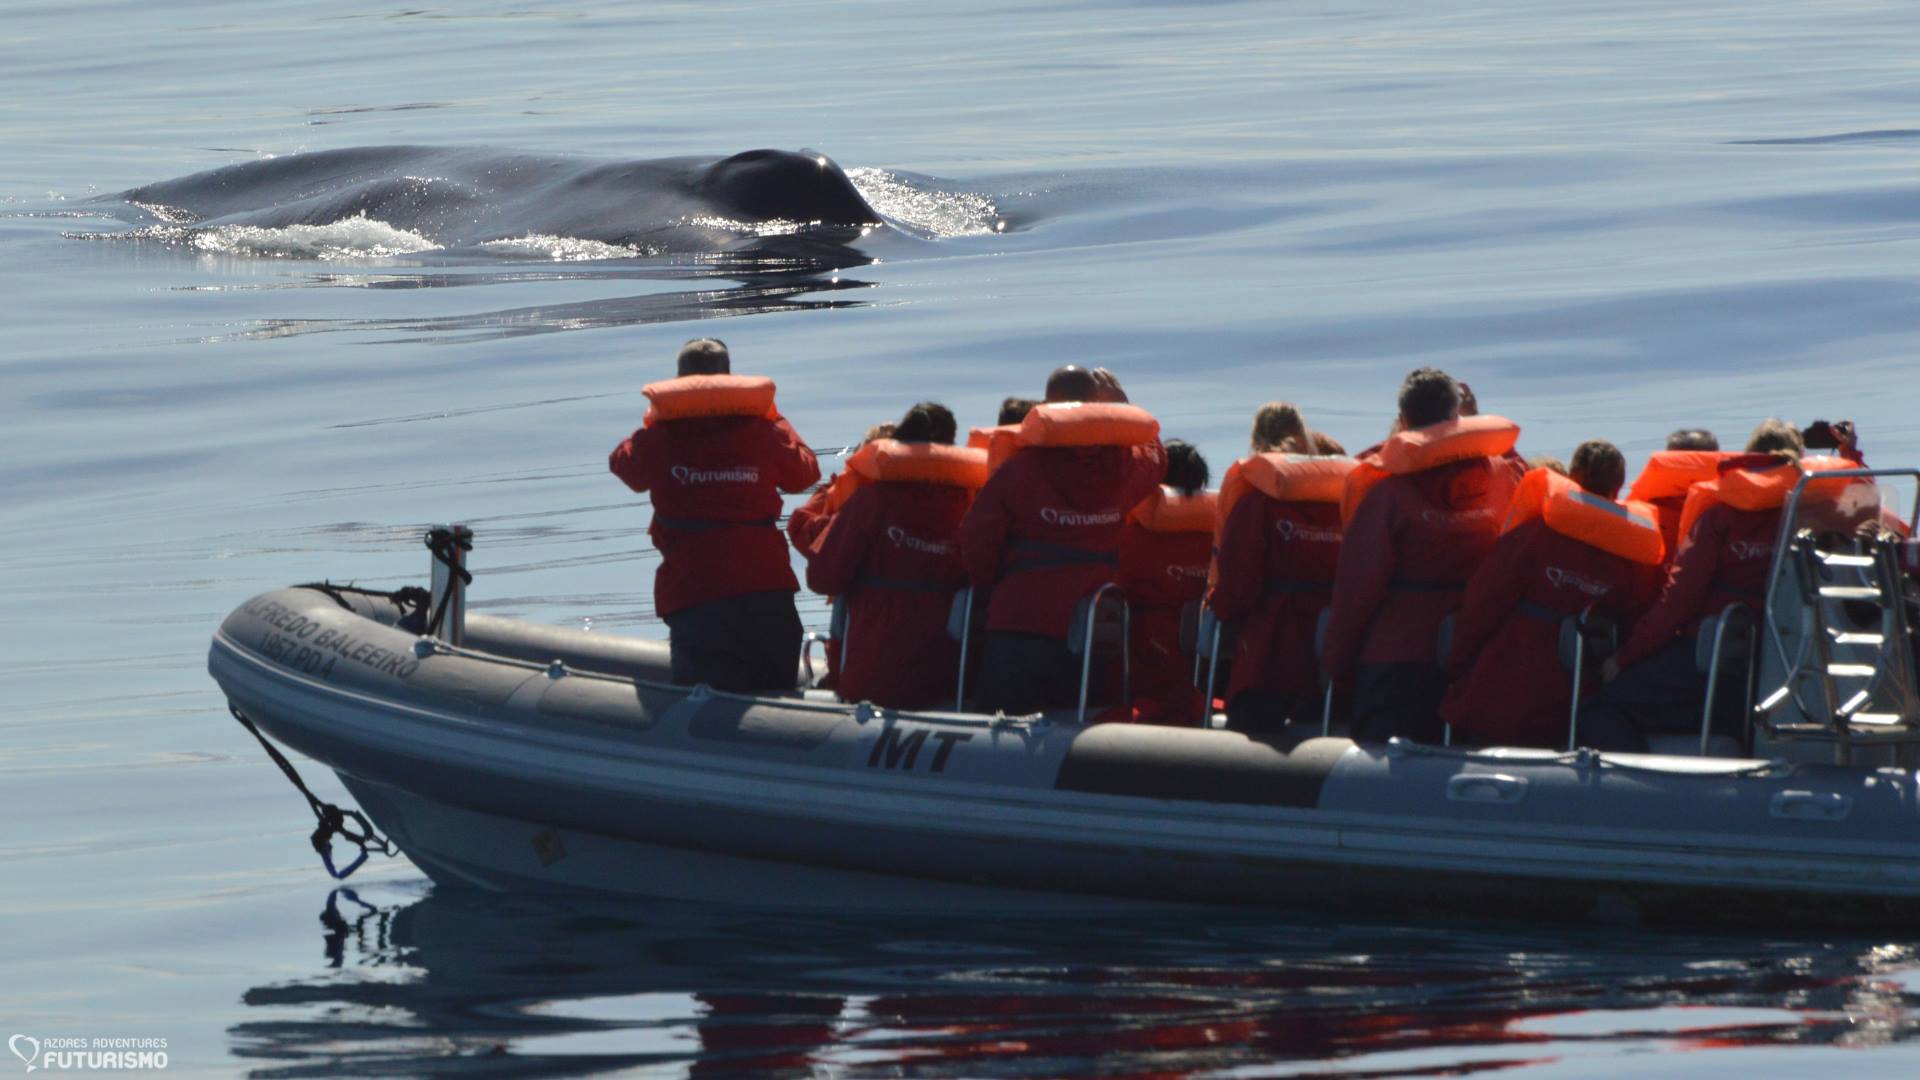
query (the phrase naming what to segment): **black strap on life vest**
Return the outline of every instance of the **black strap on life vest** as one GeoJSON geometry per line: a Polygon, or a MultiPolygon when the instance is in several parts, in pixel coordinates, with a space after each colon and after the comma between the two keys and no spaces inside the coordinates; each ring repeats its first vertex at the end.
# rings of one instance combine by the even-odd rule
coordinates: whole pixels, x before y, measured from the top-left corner
{"type": "Polygon", "coordinates": [[[1465,591],[1465,584],[1461,582],[1443,581],[1428,581],[1399,578],[1394,578],[1389,581],[1389,589],[1395,591],[1441,593],[1465,591]]]}
{"type": "Polygon", "coordinates": [[[309,839],[329,873],[335,880],[344,880],[364,864],[371,853],[379,853],[391,858],[400,852],[389,840],[379,835],[364,814],[357,810],[346,810],[320,799],[309,790],[291,763],[258,729],[250,719],[230,704],[230,712],[239,723],[258,740],[270,757],[307,801],[319,822],[309,839]],[[336,835],[358,849],[358,854],[343,870],[335,867],[332,852],[332,840],[336,835]]]}
{"type": "Polygon", "coordinates": [[[1569,613],[1560,612],[1540,603],[1522,598],[1515,604],[1515,610],[1520,614],[1526,617],[1557,626],[1569,613]]]}
{"type": "Polygon", "coordinates": [[[778,517],[745,521],[736,521],[719,519],[670,517],[657,514],[652,518],[653,524],[679,531],[698,533],[730,528],[775,528],[778,523],[778,517]]]}
{"type": "Polygon", "coordinates": [[[1005,570],[1009,574],[1057,566],[1117,565],[1117,553],[1093,551],[1035,540],[1014,538],[1007,542],[1009,557],[1005,570]]]}
{"type": "Polygon", "coordinates": [[[944,593],[949,594],[957,591],[959,586],[946,582],[887,577],[878,575],[863,575],[855,581],[856,590],[875,589],[893,591],[944,593]]]}
{"type": "Polygon", "coordinates": [[[1265,592],[1270,595],[1283,594],[1331,593],[1333,586],[1331,582],[1276,578],[1268,578],[1265,583],[1265,592]]]}

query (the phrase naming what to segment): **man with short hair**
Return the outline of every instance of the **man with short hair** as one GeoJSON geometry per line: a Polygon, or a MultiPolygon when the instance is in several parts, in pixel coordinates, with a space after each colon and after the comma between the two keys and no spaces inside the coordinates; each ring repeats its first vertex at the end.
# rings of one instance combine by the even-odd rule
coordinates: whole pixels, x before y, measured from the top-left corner
{"type": "Polygon", "coordinates": [[[610,456],[610,469],[634,491],[652,494],[651,540],[662,558],[654,580],[655,608],[669,627],[673,681],[741,692],[783,692],[795,689],[802,632],[794,601],[799,584],[791,568],[787,542],[776,526],[783,506],[781,492],[799,493],[819,481],[816,458],[790,425],[771,406],[771,382],[730,377],[730,352],[715,338],[689,340],[679,353],[676,379],[648,387],[650,398],[657,392],[696,396],[759,383],[766,394],[763,402],[693,410],[695,415],[653,419],[626,439],[610,456]]]}
{"type": "MultiPolygon", "coordinates": [[[[1510,500],[1526,467],[1505,436],[1506,452],[1496,455],[1481,453],[1389,474],[1369,488],[1345,526],[1322,659],[1337,684],[1352,683],[1353,738],[1375,742],[1398,736],[1432,744],[1441,741],[1440,703],[1447,685],[1439,651],[1439,627],[1459,604],[1469,579],[1497,538],[1510,500]]],[[[1440,426],[1459,421],[1471,399],[1460,384],[1442,370],[1422,367],[1410,373],[1401,386],[1395,440],[1461,437],[1440,426]]],[[[1466,427],[1517,429],[1495,417],[1482,417],[1466,427]]],[[[1378,464],[1378,452],[1361,456],[1378,464]]]]}
{"type": "MultiPolygon", "coordinates": [[[[1165,451],[1157,438],[1140,445],[1023,446],[1001,465],[978,494],[960,527],[963,558],[975,588],[991,588],[976,694],[982,709],[1020,713],[1073,705],[1077,701],[1079,661],[1068,648],[1069,628],[1077,603],[1117,575],[1117,554],[1127,514],[1158,486],[1167,469],[1165,451]]],[[[1046,381],[1046,403],[1095,402],[1126,404],[1127,398],[1111,371],[1067,365],[1054,371],[1046,381]]]]}
{"type": "MultiPolygon", "coordinates": [[[[1648,734],[1698,733],[1705,702],[1706,676],[1696,665],[1696,638],[1701,622],[1737,602],[1757,611],[1765,591],[1784,506],[1740,510],[1719,500],[1719,487],[1742,474],[1756,477],[1782,469],[1797,471],[1804,449],[1799,431],[1781,420],[1768,419],[1755,428],[1742,456],[1732,456],[1719,466],[1720,479],[1695,485],[1689,500],[1699,500],[1655,605],[1636,623],[1616,656],[1605,664],[1610,681],[1578,712],[1579,744],[1603,750],[1645,752],[1648,734]]],[[[1738,727],[1740,679],[1722,679],[1713,711],[1715,723],[1731,732],[1738,727]]]]}

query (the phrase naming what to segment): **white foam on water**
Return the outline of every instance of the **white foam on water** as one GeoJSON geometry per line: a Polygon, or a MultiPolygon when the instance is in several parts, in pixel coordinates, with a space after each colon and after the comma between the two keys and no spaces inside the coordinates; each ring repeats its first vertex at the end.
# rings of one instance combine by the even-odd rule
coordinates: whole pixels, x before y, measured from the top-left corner
{"type": "Polygon", "coordinates": [[[704,215],[680,219],[678,225],[732,232],[745,236],[766,237],[792,235],[811,225],[819,225],[819,221],[805,222],[774,218],[758,222],[749,222],[718,216],[704,215]]]}
{"type": "Polygon", "coordinates": [[[1001,231],[1002,225],[998,209],[989,197],[975,193],[932,191],[914,187],[887,170],[868,167],[847,169],[847,176],[870,205],[891,221],[937,238],[984,235],[1001,231]]]}
{"type": "Polygon", "coordinates": [[[502,254],[544,257],[556,262],[575,262],[645,257],[659,254],[658,250],[642,246],[613,244],[589,239],[532,233],[525,236],[488,241],[479,245],[484,249],[502,254]]]}
{"type": "Polygon", "coordinates": [[[274,258],[329,260],[390,257],[440,249],[440,245],[422,234],[358,215],[322,225],[295,225],[273,228],[241,225],[190,227],[175,225],[155,225],[116,234],[69,234],[82,239],[133,241],[180,247],[216,254],[274,258]]]}

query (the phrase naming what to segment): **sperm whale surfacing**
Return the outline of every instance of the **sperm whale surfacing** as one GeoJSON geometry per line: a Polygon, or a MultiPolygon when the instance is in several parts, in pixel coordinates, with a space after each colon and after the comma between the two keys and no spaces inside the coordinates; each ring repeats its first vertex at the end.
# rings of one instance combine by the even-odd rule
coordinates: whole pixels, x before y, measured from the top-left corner
{"type": "Polygon", "coordinates": [[[324,151],[251,161],[131,189],[105,199],[122,201],[173,227],[190,229],[323,227],[361,219],[377,221],[445,248],[469,247],[533,236],[566,237],[645,254],[765,249],[786,241],[811,247],[847,244],[886,224],[836,162],[819,153],[758,149],[722,158],[687,157],[623,161],[452,148],[391,146],[324,151]]]}

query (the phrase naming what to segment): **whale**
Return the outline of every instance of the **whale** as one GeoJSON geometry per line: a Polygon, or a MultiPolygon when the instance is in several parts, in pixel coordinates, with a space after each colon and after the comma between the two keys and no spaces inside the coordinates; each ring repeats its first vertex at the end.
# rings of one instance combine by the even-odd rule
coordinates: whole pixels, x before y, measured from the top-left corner
{"type": "Polygon", "coordinates": [[[243,162],[102,196],[102,201],[119,202],[133,219],[196,230],[233,226],[263,229],[329,225],[361,217],[421,235],[443,248],[460,248],[530,236],[557,236],[617,245],[643,255],[846,245],[889,226],[837,163],[818,152],[756,149],[725,156],[620,160],[431,146],[376,146],[301,153],[243,162]]]}

